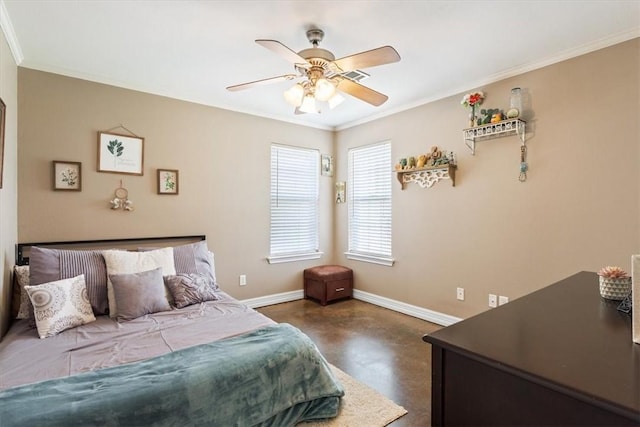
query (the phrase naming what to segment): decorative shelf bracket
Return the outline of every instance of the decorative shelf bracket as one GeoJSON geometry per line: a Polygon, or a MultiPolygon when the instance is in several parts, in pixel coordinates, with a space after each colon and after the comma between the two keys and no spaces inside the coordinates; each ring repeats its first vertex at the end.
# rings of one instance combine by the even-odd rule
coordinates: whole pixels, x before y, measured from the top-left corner
{"type": "Polygon", "coordinates": [[[476,140],[486,140],[501,136],[514,135],[512,134],[518,135],[522,145],[525,145],[526,135],[526,122],[520,119],[508,119],[496,123],[492,123],[471,128],[463,129],[463,137],[465,144],[471,151],[473,156],[475,153],[476,140]]]}
{"type": "Polygon", "coordinates": [[[436,183],[444,179],[451,179],[452,184],[455,188],[455,173],[457,166],[454,164],[449,164],[445,165],[414,169],[397,171],[397,178],[404,191],[406,183],[416,183],[423,188],[430,188],[436,183]]]}

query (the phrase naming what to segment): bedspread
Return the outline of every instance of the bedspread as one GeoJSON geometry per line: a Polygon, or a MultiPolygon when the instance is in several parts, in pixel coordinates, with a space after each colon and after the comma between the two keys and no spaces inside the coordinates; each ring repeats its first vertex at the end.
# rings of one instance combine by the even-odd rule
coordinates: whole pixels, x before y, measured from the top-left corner
{"type": "Polygon", "coordinates": [[[0,418],[3,426],[29,425],[66,426],[104,425],[109,426],[206,426],[290,426],[302,421],[336,416],[343,391],[325,360],[311,340],[299,330],[288,324],[277,324],[234,337],[187,348],[142,361],[12,388],[0,392],[0,418]]]}

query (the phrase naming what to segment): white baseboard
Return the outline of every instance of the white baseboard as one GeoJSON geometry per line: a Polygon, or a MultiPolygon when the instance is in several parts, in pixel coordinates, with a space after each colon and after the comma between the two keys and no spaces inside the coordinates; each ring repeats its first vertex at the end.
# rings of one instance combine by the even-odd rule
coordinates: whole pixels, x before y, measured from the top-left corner
{"type": "Polygon", "coordinates": [[[354,298],[360,300],[385,308],[437,324],[443,326],[448,326],[464,319],[416,306],[377,295],[355,289],[354,290],[354,298]]]}
{"type": "MultiPolygon", "coordinates": [[[[373,294],[355,289],[352,296],[356,299],[427,321],[443,326],[449,326],[463,319],[416,306],[373,294]]],[[[293,291],[242,300],[242,302],[252,308],[257,308],[302,299],[304,296],[303,290],[293,291]]]]}
{"type": "Polygon", "coordinates": [[[266,306],[287,302],[303,299],[304,295],[303,290],[296,290],[298,291],[293,291],[269,295],[261,297],[251,298],[240,301],[252,308],[256,308],[266,306]]]}

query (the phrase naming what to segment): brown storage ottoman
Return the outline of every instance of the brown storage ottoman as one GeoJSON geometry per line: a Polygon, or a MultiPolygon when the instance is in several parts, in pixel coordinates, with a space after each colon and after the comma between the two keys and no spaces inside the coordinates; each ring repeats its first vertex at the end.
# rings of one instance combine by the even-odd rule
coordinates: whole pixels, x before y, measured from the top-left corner
{"type": "Polygon", "coordinates": [[[337,265],[323,265],[310,268],[304,270],[304,299],[312,298],[318,300],[323,307],[328,302],[344,298],[351,298],[353,293],[353,271],[349,268],[337,265]]]}

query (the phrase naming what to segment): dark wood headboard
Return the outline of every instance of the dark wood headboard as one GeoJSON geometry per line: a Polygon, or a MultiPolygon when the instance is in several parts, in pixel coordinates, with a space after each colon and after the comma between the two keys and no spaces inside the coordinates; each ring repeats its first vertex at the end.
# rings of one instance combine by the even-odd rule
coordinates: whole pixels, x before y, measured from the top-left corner
{"type": "Polygon", "coordinates": [[[96,240],[63,241],[55,242],[43,242],[21,243],[16,244],[16,265],[29,265],[29,259],[28,254],[31,246],[43,247],[66,249],[109,249],[113,248],[124,249],[135,249],[141,245],[145,245],[151,243],[155,245],[164,246],[168,243],[172,245],[191,243],[197,241],[207,240],[205,235],[191,235],[189,236],[151,237],[141,238],[108,239],[96,240]]]}

